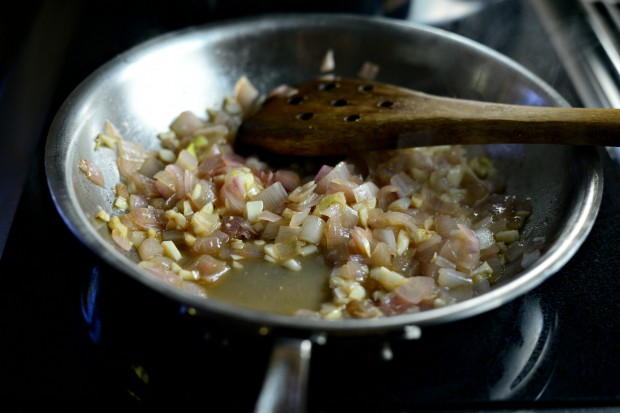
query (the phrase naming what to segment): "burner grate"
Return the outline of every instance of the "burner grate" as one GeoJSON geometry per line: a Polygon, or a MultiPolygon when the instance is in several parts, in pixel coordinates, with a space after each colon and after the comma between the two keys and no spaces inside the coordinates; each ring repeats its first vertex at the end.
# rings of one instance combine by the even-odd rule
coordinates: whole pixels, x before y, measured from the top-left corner
{"type": "Polygon", "coordinates": [[[620,98],[619,94],[620,86],[620,0],[580,0],[580,4],[585,13],[586,20],[595,36],[598,40],[606,58],[600,60],[592,59],[589,63],[593,72],[600,84],[603,93],[606,95],[611,107],[620,107],[620,98]]]}
{"type": "MultiPolygon", "coordinates": [[[[580,0],[581,7],[585,12],[586,20],[595,36],[598,40],[605,56],[600,60],[593,59],[588,62],[598,82],[600,94],[607,100],[606,106],[614,108],[620,108],[620,0],[580,0]],[[607,66],[601,63],[607,61],[607,66]]],[[[620,147],[609,147],[607,151],[616,164],[620,167],[620,147]]]]}

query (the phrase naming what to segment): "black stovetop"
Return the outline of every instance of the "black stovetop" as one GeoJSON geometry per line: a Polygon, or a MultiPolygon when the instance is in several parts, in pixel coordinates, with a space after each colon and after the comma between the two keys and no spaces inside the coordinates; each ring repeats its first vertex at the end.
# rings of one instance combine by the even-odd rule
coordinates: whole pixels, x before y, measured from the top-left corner
{"type": "MultiPolygon", "coordinates": [[[[286,2],[219,2],[215,1],[147,2],[27,1],[17,4],[18,12],[0,17],[0,159],[0,203],[3,213],[0,237],[0,411],[126,411],[158,409],[180,411],[251,411],[261,386],[271,348],[270,339],[225,329],[185,315],[182,308],[102,264],[72,236],[56,211],[48,191],[43,165],[44,138],[55,111],[74,87],[101,64],[135,44],[165,32],[218,19],[267,11],[319,11],[379,13],[379,2],[298,2],[293,10],[286,2]]],[[[616,166],[605,157],[605,187],[602,206],[593,230],[580,250],[564,268],[533,291],[500,308],[472,318],[423,330],[421,341],[334,338],[313,350],[308,389],[308,410],[313,412],[374,411],[446,411],[576,409],[595,411],[620,405],[620,300],[616,297],[620,289],[620,245],[617,241],[620,181],[616,166]]],[[[580,103],[528,1],[506,0],[466,19],[445,23],[447,28],[487,44],[530,68],[576,105],[580,103]]],[[[390,18],[407,18],[401,9],[390,18]]]]}

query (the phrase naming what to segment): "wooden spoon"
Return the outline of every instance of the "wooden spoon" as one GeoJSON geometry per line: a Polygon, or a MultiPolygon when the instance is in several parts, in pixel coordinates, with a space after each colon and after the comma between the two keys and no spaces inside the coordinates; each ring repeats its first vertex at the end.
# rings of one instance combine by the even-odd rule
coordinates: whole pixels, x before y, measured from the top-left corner
{"type": "Polygon", "coordinates": [[[369,81],[343,78],[339,79],[318,79],[295,86],[297,93],[270,95],[256,112],[243,122],[237,136],[236,146],[245,150],[261,150],[277,154],[301,156],[322,156],[347,155],[353,152],[448,144],[472,144],[509,143],[617,146],[620,142],[620,109],[547,107],[502,104],[436,96],[392,85],[369,81]]]}

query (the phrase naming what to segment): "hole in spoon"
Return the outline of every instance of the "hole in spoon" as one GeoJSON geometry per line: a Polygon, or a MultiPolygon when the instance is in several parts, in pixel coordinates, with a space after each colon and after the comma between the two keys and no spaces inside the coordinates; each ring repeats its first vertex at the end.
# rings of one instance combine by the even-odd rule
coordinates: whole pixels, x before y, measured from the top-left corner
{"type": "Polygon", "coordinates": [[[378,106],[381,107],[386,108],[390,108],[394,106],[394,102],[390,101],[382,101],[378,103],[378,106]]]}
{"type": "Polygon", "coordinates": [[[288,103],[292,105],[297,105],[301,103],[304,99],[304,97],[302,96],[296,95],[289,98],[288,103]]]}
{"type": "Polygon", "coordinates": [[[304,121],[311,120],[314,115],[313,113],[307,112],[305,113],[303,113],[297,116],[298,119],[304,121]]]}
{"type": "Polygon", "coordinates": [[[370,92],[374,89],[373,85],[362,85],[358,87],[358,91],[363,92],[370,92]]]}
{"type": "Polygon", "coordinates": [[[331,102],[332,106],[334,106],[338,107],[347,105],[349,103],[344,99],[339,99],[331,102]]]}
{"type": "Polygon", "coordinates": [[[345,121],[350,122],[355,122],[360,120],[361,118],[362,117],[358,114],[353,114],[355,115],[350,115],[346,117],[345,116],[345,121]]]}
{"type": "Polygon", "coordinates": [[[331,82],[327,83],[323,83],[319,85],[319,90],[324,91],[329,91],[335,89],[337,86],[338,85],[334,82],[331,82]]]}

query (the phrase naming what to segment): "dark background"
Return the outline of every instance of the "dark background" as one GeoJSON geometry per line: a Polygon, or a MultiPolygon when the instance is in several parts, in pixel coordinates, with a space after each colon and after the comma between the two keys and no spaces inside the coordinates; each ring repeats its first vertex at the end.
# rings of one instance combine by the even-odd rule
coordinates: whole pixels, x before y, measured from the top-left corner
{"type": "MultiPolygon", "coordinates": [[[[58,214],[49,195],[43,169],[43,152],[46,134],[54,114],[74,87],[100,65],[136,44],[168,31],[244,15],[278,12],[330,11],[408,18],[407,5],[395,7],[380,1],[129,1],[86,2],[29,0],[13,3],[14,11],[0,14],[0,294],[0,411],[128,411],[161,409],[172,411],[252,411],[270,354],[271,339],[237,332],[185,315],[182,308],[103,265],[71,235],[58,214]]],[[[497,310],[446,326],[426,329],[419,343],[390,337],[387,344],[395,356],[389,362],[380,357],[387,340],[331,340],[324,346],[314,346],[307,403],[310,411],[443,411],[579,409],[594,411],[620,406],[620,331],[618,293],[618,174],[616,165],[605,157],[605,189],[603,205],[589,238],[566,267],[533,291],[497,310]]],[[[484,43],[517,60],[560,91],[573,106],[583,105],[530,1],[508,0],[490,3],[483,11],[438,25],[484,43]]],[[[583,19],[571,1],[562,2],[563,19],[583,19]]]]}

